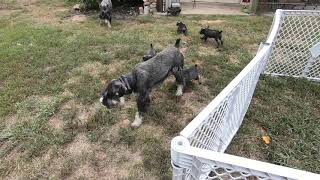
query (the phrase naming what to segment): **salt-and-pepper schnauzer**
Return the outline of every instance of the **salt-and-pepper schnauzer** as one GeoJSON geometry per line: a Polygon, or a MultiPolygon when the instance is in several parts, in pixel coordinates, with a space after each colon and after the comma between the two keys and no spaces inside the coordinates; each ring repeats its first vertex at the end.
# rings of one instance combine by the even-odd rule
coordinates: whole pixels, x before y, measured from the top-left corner
{"type": "Polygon", "coordinates": [[[154,49],[152,44],[150,44],[150,49],[147,50],[149,51],[146,51],[145,55],[143,57],[143,61],[146,61],[150,59],[156,55],[156,50],[154,49]]]}
{"type": "Polygon", "coordinates": [[[100,4],[100,12],[99,16],[100,20],[100,24],[104,23],[103,22],[103,21],[107,24],[109,28],[111,28],[112,12],[112,4],[111,0],[102,0],[102,2],[100,4]]]}
{"type": "Polygon", "coordinates": [[[177,22],[176,26],[178,26],[177,31],[178,34],[185,34],[183,35],[187,36],[188,30],[185,24],[181,22],[177,22]]]}
{"type": "Polygon", "coordinates": [[[153,88],[157,85],[161,84],[170,74],[174,74],[177,84],[177,90],[176,95],[181,96],[183,92],[183,88],[185,83],[183,76],[184,58],[183,54],[179,50],[180,43],[181,39],[177,39],[175,47],[170,47],[165,49],[152,58],[147,61],[142,62],[136,65],[134,69],[129,74],[123,75],[118,79],[112,80],[102,94],[102,96],[100,99],[101,103],[108,108],[116,107],[119,104],[124,103],[124,95],[128,95],[132,93],[137,93],[137,100],[138,112],[136,113],[134,122],[130,125],[133,127],[139,127],[141,124],[144,116],[147,111],[150,104],[150,94],[153,88]]]}
{"type": "Polygon", "coordinates": [[[199,33],[205,36],[201,37],[202,40],[203,38],[205,42],[208,38],[214,38],[217,43],[217,48],[220,46],[218,45],[223,45],[222,36],[222,31],[209,29],[209,27],[205,27],[207,28],[201,28],[200,32],[199,33]],[[220,40],[220,44],[219,43],[220,40]]]}
{"type": "Polygon", "coordinates": [[[200,73],[198,67],[198,66],[196,63],[195,65],[189,68],[183,70],[184,78],[185,82],[188,83],[192,81],[193,80],[197,80],[199,84],[201,84],[200,79],[200,73]]]}

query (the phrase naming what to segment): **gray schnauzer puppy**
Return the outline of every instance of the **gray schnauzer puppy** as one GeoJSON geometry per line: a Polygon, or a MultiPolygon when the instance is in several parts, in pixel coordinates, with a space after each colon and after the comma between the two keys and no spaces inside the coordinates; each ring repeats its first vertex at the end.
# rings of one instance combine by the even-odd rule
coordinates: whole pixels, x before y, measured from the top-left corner
{"type": "Polygon", "coordinates": [[[188,30],[186,24],[185,24],[181,22],[177,22],[176,26],[179,27],[177,29],[177,33],[180,34],[185,34],[183,35],[187,36],[188,30]]]}
{"type": "Polygon", "coordinates": [[[195,65],[189,68],[183,70],[184,78],[186,83],[191,82],[192,80],[196,80],[200,83],[198,84],[201,84],[200,79],[200,73],[198,67],[198,66],[196,63],[195,65]]]}
{"type": "Polygon", "coordinates": [[[152,44],[150,44],[150,49],[148,49],[148,50],[143,57],[143,61],[146,61],[150,59],[156,55],[156,50],[154,49],[152,44]]]}
{"type": "Polygon", "coordinates": [[[102,0],[102,2],[100,4],[100,15],[99,13],[100,23],[102,23],[103,21],[109,26],[107,27],[111,28],[112,12],[112,4],[111,0],[102,0]]]}
{"type": "Polygon", "coordinates": [[[207,28],[201,28],[200,32],[198,32],[204,36],[200,38],[203,39],[205,41],[209,38],[214,38],[217,43],[217,47],[218,49],[219,45],[223,45],[222,35],[222,31],[209,29],[209,27],[205,27],[207,28]],[[220,40],[220,44],[219,42],[220,40]]]}
{"type": "Polygon", "coordinates": [[[147,61],[142,62],[136,65],[134,69],[129,73],[125,75],[122,75],[119,79],[113,80],[109,83],[104,91],[100,100],[102,104],[108,108],[116,107],[120,103],[124,103],[124,99],[123,96],[130,94],[133,92],[137,94],[137,101],[138,111],[135,116],[135,121],[130,125],[134,127],[138,127],[141,125],[144,115],[147,111],[150,104],[150,94],[153,88],[162,83],[171,73],[175,76],[177,84],[177,90],[176,95],[181,96],[183,92],[183,88],[185,83],[183,75],[184,60],[184,56],[179,50],[180,43],[180,39],[177,39],[175,47],[166,48],[155,56],[147,61]]]}

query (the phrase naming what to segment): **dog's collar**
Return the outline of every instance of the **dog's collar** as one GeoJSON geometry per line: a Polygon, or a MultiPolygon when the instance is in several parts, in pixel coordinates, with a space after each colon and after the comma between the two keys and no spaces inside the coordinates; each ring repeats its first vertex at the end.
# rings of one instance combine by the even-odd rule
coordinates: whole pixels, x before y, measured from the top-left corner
{"type": "Polygon", "coordinates": [[[121,74],[120,80],[123,85],[124,85],[125,91],[131,91],[131,88],[129,83],[126,77],[122,75],[121,74]]]}

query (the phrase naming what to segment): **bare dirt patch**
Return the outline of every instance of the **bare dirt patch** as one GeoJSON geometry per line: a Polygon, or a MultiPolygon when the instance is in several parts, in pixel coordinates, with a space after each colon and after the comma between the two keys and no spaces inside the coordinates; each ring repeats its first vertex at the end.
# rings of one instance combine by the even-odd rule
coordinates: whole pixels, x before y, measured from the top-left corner
{"type": "Polygon", "coordinates": [[[93,144],[88,140],[85,134],[80,133],[80,134],[77,135],[73,141],[74,142],[69,143],[65,150],[66,152],[72,156],[80,156],[84,153],[87,153],[92,152],[93,148],[92,149],[93,144]]]}
{"type": "Polygon", "coordinates": [[[115,177],[118,179],[125,179],[129,177],[130,171],[134,169],[134,165],[141,164],[142,162],[142,158],[140,152],[131,152],[127,147],[122,145],[118,145],[118,146],[113,147],[106,149],[106,150],[105,154],[101,154],[97,156],[99,159],[98,163],[99,171],[99,176],[104,177],[115,177]]]}
{"type": "Polygon", "coordinates": [[[77,168],[77,169],[72,175],[72,176],[67,179],[96,179],[98,178],[98,174],[95,169],[91,164],[87,163],[84,164],[77,168]]]}
{"type": "Polygon", "coordinates": [[[257,44],[251,44],[247,46],[249,51],[252,55],[256,55],[259,48],[259,45],[257,44]]]}
{"type": "Polygon", "coordinates": [[[107,71],[107,74],[114,74],[118,71],[123,68],[123,66],[125,63],[125,61],[116,61],[112,62],[106,66],[105,71],[107,71]]]}
{"type": "Polygon", "coordinates": [[[86,21],[87,20],[87,16],[85,15],[75,15],[73,16],[69,19],[73,22],[78,23],[82,23],[86,21]]]}
{"type": "Polygon", "coordinates": [[[39,1],[37,0],[18,0],[16,4],[20,6],[22,9],[26,10],[24,14],[24,17],[30,16],[33,21],[37,23],[57,24],[61,23],[61,18],[60,18],[56,15],[64,12],[67,12],[69,9],[65,7],[61,4],[57,4],[56,6],[47,6],[41,5],[39,1]]]}
{"type": "Polygon", "coordinates": [[[57,130],[62,130],[64,126],[63,121],[60,119],[56,117],[53,117],[49,119],[48,124],[53,128],[57,130]]]}
{"type": "Polygon", "coordinates": [[[76,102],[75,100],[71,100],[69,101],[63,105],[61,107],[59,111],[56,116],[57,117],[60,119],[63,119],[64,123],[66,123],[68,122],[73,124],[79,127],[84,127],[88,121],[91,116],[95,113],[100,106],[100,102],[97,102],[91,105],[84,105],[79,102],[76,102]]]}
{"type": "Polygon", "coordinates": [[[19,12],[19,10],[3,9],[1,9],[0,7],[0,16],[10,16],[12,13],[19,12]]]}
{"type": "Polygon", "coordinates": [[[86,63],[84,64],[80,67],[74,69],[73,72],[78,71],[79,71],[83,73],[88,73],[93,77],[99,78],[101,73],[103,73],[106,69],[104,65],[99,62],[93,62],[91,63],[86,63]]]}
{"type": "Polygon", "coordinates": [[[200,24],[204,25],[219,24],[223,23],[226,21],[224,20],[203,20],[199,21],[200,23],[200,24]]]}
{"type": "Polygon", "coordinates": [[[204,56],[210,55],[214,55],[217,54],[217,48],[213,47],[216,45],[212,43],[214,42],[207,40],[209,41],[207,41],[205,46],[200,46],[198,50],[199,55],[204,56]]]}
{"type": "Polygon", "coordinates": [[[230,54],[229,63],[232,64],[238,65],[240,62],[237,56],[232,54],[231,56],[230,54]]]}

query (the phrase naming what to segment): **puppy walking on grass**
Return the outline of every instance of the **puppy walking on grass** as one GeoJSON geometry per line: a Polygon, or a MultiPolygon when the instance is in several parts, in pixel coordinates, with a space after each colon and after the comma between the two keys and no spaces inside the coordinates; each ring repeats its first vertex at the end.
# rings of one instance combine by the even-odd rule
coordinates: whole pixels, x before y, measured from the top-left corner
{"type": "Polygon", "coordinates": [[[102,0],[102,2],[100,4],[100,14],[99,16],[100,20],[100,24],[104,23],[102,22],[106,23],[109,28],[111,28],[112,12],[112,4],[111,0],[102,0]]]}
{"type": "Polygon", "coordinates": [[[153,88],[158,85],[162,83],[170,74],[174,74],[177,84],[177,90],[176,95],[181,96],[183,92],[183,88],[185,84],[184,76],[183,72],[184,62],[184,57],[179,48],[181,39],[177,39],[174,47],[170,47],[165,49],[152,58],[146,61],[137,64],[131,72],[125,75],[122,75],[120,78],[112,80],[102,94],[102,96],[100,99],[101,103],[108,108],[116,107],[120,102],[124,103],[123,98],[124,95],[128,95],[134,92],[137,96],[136,103],[137,101],[138,111],[135,116],[135,119],[131,125],[133,127],[138,127],[142,124],[143,118],[149,107],[151,102],[150,98],[150,94],[153,88]]]}
{"type": "Polygon", "coordinates": [[[200,32],[198,32],[204,36],[200,38],[202,39],[206,42],[208,38],[214,38],[217,43],[217,49],[218,47],[223,45],[222,35],[222,31],[209,29],[209,27],[205,27],[207,28],[201,28],[200,32]]]}
{"type": "Polygon", "coordinates": [[[188,30],[186,24],[185,24],[182,22],[177,22],[176,27],[177,25],[177,33],[180,34],[184,34],[186,37],[188,33],[188,30]]]}
{"type": "Polygon", "coordinates": [[[150,49],[148,49],[148,50],[143,57],[143,61],[146,61],[150,59],[156,55],[156,50],[154,49],[152,44],[150,44],[150,49]]]}

